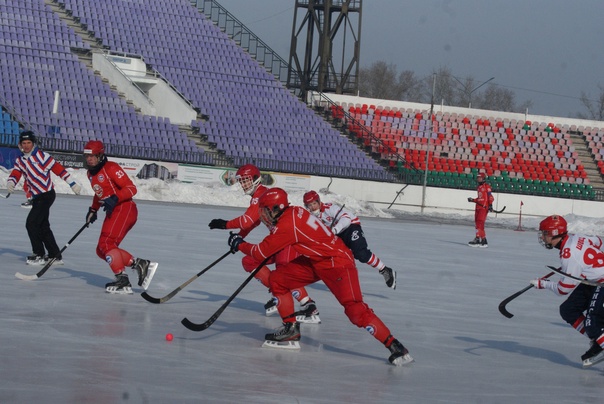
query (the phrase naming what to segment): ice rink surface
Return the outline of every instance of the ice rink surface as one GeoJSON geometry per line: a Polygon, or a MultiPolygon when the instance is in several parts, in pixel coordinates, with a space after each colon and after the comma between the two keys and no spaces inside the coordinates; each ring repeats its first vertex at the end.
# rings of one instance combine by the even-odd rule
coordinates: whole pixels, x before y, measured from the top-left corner
{"type": "MultiPolygon", "coordinates": [[[[398,369],[387,363],[388,351],[364,330],[352,326],[329,291],[320,282],[307,288],[319,309],[322,325],[302,325],[301,351],[297,352],[261,348],[266,333],[281,325],[278,317],[265,317],[263,306],[270,296],[258,282],[251,282],[207,331],[191,332],[179,324],[184,316],[197,323],[206,321],[247,277],[241,266],[242,254],[230,255],[163,305],[152,305],[141,298],[134,273],[128,271],[136,293],[128,296],[111,295],[104,292],[104,284],[113,278],[108,265],[94,254],[101,222],[85,230],[64,253],[64,266],[53,267],[36,281],[18,280],[14,273],[34,274],[41,268],[24,265],[31,249],[24,225],[28,211],[19,207],[25,198],[19,193],[0,201],[2,270],[0,274],[0,357],[0,403],[402,403],[601,403],[604,395],[604,364],[582,370],[580,356],[588,347],[588,341],[560,319],[557,306],[564,300],[548,291],[529,290],[507,306],[515,316],[508,320],[497,311],[500,301],[528,285],[530,280],[548,272],[544,265],[558,265],[557,251],[547,251],[538,244],[535,231],[520,232],[510,228],[487,226],[488,250],[467,247],[474,234],[472,221],[443,224],[437,220],[361,218],[371,250],[398,272],[398,289],[390,290],[374,268],[358,263],[365,300],[409,350],[416,363],[398,369]],[[166,333],[174,334],[174,341],[165,341],[166,333]]],[[[207,223],[214,218],[231,219],[244,211],[240,208],[139,201],[139,221],[121,246],[136,256],[158,261],[160,266],[147,292],[156,298],[167,294],[226,252],[228,231],[208,230],[207,223]]],[[[51,211],[51,224],[60,248],[81,228],[91,197],[59,195],[51,211]]],[[[259,227],[248,239],[258,242],[267,232],[259,227]]]]}

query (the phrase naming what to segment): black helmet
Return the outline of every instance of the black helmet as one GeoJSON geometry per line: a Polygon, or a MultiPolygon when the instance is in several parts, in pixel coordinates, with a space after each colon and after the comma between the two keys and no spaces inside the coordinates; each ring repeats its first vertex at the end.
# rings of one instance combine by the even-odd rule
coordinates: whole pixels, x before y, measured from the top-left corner
{"type": "Polygon", "coordinates": [[[19,136],[19,143],[24,142],[22,141],[28,140],[32,141],[34,143],[38,142],[37,141],[36,137],[32,131],[23,131],[19,136]]]}

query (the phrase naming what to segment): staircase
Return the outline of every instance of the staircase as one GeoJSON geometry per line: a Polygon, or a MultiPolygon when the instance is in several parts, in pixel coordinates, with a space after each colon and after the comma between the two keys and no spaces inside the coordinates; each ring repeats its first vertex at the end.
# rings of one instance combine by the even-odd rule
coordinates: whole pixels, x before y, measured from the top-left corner
{"type": "Polygon", "coordinates": [[[589,184],[596,190],[604,192],[604,182],[602,176],[599,171],[592,154],[589,149],[585,139],[580,132],[569,131],[570,136],[572,143],[587,174],[587,179],[589,180],[589,184]]]}

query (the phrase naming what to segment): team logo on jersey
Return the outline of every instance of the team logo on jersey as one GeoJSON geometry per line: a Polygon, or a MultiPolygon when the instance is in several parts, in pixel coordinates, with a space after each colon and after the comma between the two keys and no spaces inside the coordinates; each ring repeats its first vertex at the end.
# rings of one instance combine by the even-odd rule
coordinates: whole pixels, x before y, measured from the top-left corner
{"type": "Polygon", "coordinates": [[[359,230],[355,230],[355,232],[354,230],[351,236],[351,241],[355,241],[359,239],[360,237],[358,231],[359,230]]]}
{"type": "Polygon", "coordinates": [[[102,199],[103,194],[103,190],[101,186],[97,184],[94,184],[93,186],[93,190],[96,196],[102,199]]]}
{"type": "Polygon", "coordinates": [[[103,182],[105,181],[105,178],[103,174],[99,174],[97,177],[98,181],[102,183],[103,182]]]}
{"type": "Polygon", "coordinates": [[[292,296],[297,300],[299,300],[300,295],[300,291],[299,290],[296,290],[292,291],[292,296]]]}
{"type": "Polygon", "coordinates": [[[376,331],[374,326],[370,324],[365,327],[365,329],[372,335],[374,335],[376,331]]]}

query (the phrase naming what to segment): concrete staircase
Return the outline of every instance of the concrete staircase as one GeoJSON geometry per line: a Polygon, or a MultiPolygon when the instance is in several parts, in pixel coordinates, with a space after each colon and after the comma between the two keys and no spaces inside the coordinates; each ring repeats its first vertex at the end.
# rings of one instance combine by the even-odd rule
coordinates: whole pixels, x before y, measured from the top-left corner
{"type": "Polygon", "coordinates": [[[590,184],[596,190],[604,191],[604,180],[588,147],[588,145],[584,137],[578,132],[574,132],[570,131],[569,133],[574,147],[583,166],[590,184]]]}

